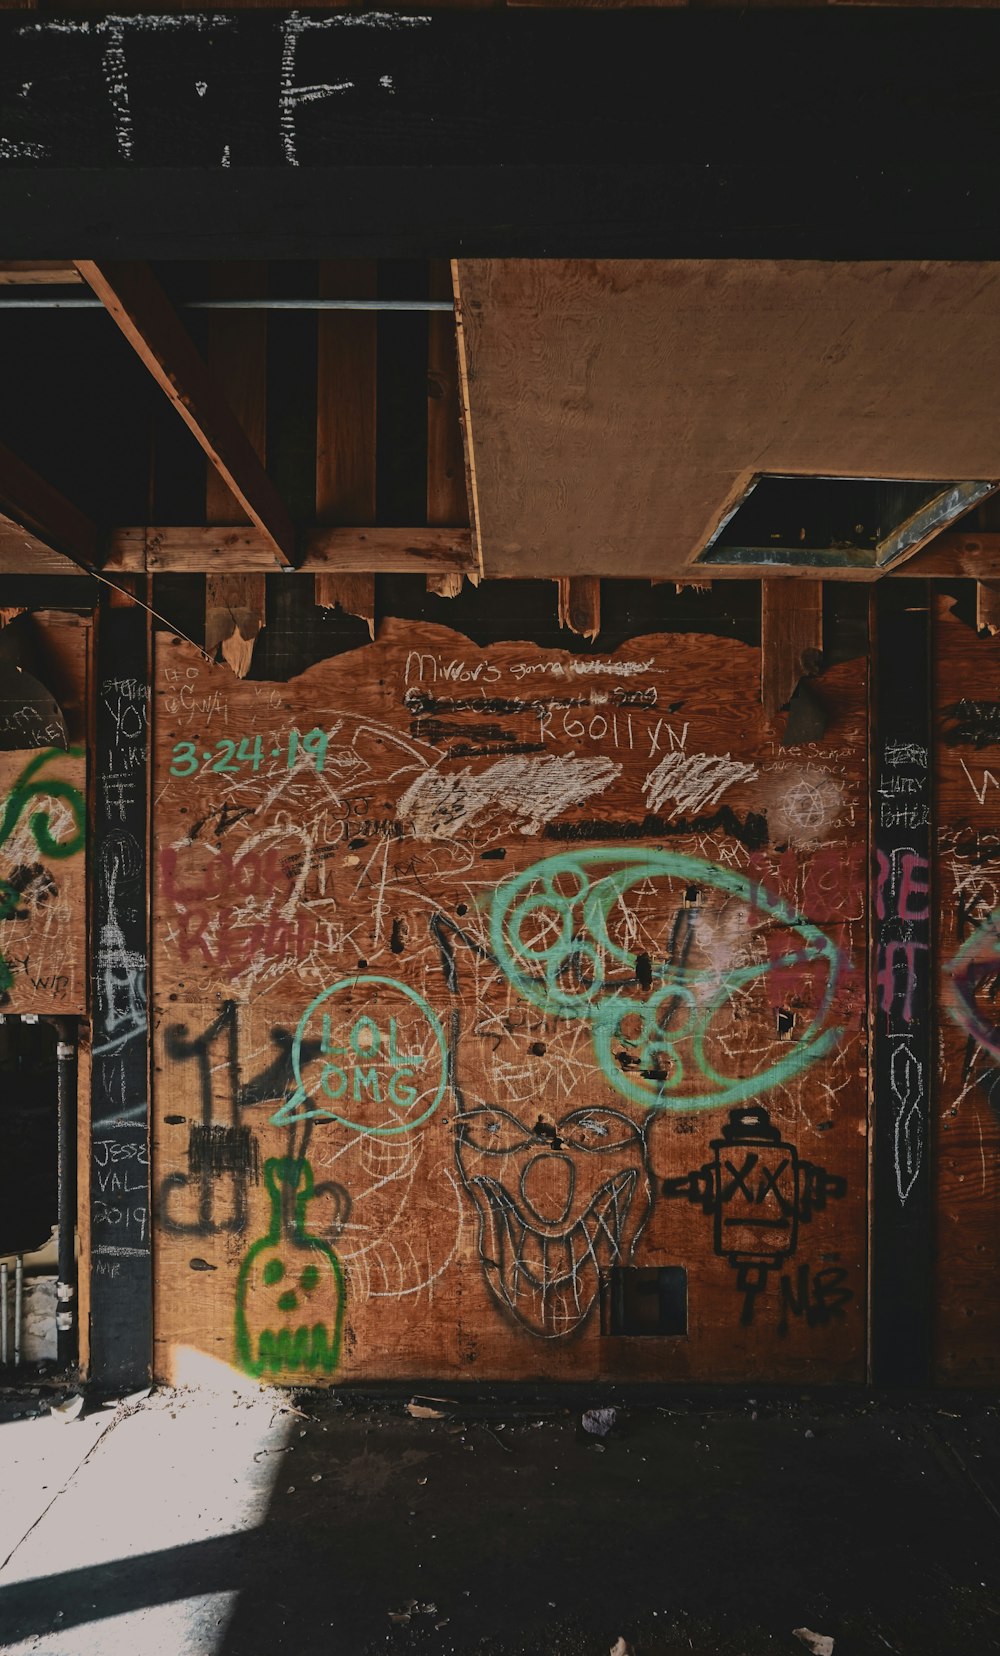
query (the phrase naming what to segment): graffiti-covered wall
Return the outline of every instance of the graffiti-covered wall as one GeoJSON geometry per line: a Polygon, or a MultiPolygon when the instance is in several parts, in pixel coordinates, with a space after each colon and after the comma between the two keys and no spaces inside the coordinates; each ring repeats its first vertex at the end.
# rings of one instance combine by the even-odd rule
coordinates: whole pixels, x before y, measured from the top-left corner
{"type": "Polygon", "coordinates": [[[73,1017],[87,1012],[86,901],[87,797],[86,730],[91,627],[82,617],[52,614],[37,618],[21,615],[0,641],[0,1012],[73,1017]]]}
{"type": "Polygon", "coordinates": [[[866,684],[858,660],[824,674],[824,740],[784,750],[759,706],[760,652],[741,643],[682,634],[637,637],[608,655],[578,655],[519,642],[481,648],[446,628],[386,621],[375,644],[318,664],[287,683],[240,682],[174,635],[157,638],[154,710],[154,1142],[157,1371],[168,1376],[188,1346],[265,1377],[316,1381],[417,1375],[862,1379],[864,1370],[866,1126],[865,1007],[866,684]]]}

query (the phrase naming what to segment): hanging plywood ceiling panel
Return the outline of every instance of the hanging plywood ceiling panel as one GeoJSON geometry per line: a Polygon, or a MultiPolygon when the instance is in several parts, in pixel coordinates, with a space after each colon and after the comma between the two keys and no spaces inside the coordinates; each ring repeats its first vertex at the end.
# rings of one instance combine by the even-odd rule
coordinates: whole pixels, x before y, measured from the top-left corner
{"type": "Polygon", "coordinates": [[[654,577],[680,573],[692,560],[758,472],[924,479],[1000,479],[1000,263],[831,263],[805,261],[609,261],[461,260],[457,270],[469,370],[464,390],[475,455],[474,486],[487,575],[625,574],[654,577]]]}

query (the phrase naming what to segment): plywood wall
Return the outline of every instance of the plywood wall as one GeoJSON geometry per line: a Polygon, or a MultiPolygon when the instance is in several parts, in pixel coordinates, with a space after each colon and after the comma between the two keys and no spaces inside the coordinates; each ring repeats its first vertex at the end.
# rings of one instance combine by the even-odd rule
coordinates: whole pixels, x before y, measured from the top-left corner
{"type": "Polygon", "coordinates": [[[86,870],[87,776],[84,721],[86,714],[90,627],[73,616],[53,617],[35,621],[40,666],[65,715],[71,746],[47,745],[0,751],[0,1012],[72,1016],[87,1013],[86,906],[86,870]]]}
{"type": "Polygon", "coordinates": [[[375,644],[317,665],[289,683],[239,682],[177,637],[160,636],[156,653],[153,907],[155,1015],[154,1141],[157,1372],[170,1377],[190,1347],[267,1378],[317,1382],[394,1377],[863,1378],[867,1139],[865,1061],[865,676],[856,661],[822,678],[830,726],[823,742],[782,750],[759,705],[760,652],[734,641],[688,635],[637,637],[610,655],[582,657],[518,642],[482,648],[444,627],[386,621],[375,644]]]}
{"type": "Polygon", "coordinates": [[[980,636],[953,612],[951,599],[940,598],[936,624],[937,788],[938,849],[934,873],[938,915],[938,976],[939,1050],[936,1158],[937,1190],[937,1272],[935,1285],[937,1373],[939,1380],[962,1383],[995,1382],[1000,1374],[1000,1012],[997,1005],[1000,966],[1000,638],[980,636]]]}

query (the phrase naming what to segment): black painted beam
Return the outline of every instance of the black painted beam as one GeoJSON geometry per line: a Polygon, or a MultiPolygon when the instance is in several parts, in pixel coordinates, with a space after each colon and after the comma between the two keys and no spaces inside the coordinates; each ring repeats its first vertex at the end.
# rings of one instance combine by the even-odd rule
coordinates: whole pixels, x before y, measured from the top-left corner
{"type": "Polygon", "coordinates": [[[1000,121],[991,73],[1000,45],[1000,15],[991,11],[786,10],[755,12],[656,9],[584,11],[525,8],[375,20],[350,13],[171,14],[161,19],[96,16],[56,25],[34,14],[0,14],[0,257],[306,257],[485,254],[574,256],[989,257],[1000,251],[994,182],[1000,161],[1000,121]]]}
{"type": "Polygon", "coordinates": [[[148,1382],[152,1352],[152,1273],[149,1183],[149,1064],[147,1044],[147,803],[148,737],[147,612],[140,607],[114,608],[104,600],[98,614],[92,853],[93,1045],[90,1186],[91,1242],[90,1279],[90,1378],[103,1389],[136,1388],[148,1382]]]}
{"type": "Polygon", "coordinates": [[[925,582],[879,582],[873,597],[874,651],[872,776],[872,1035],[873,1141],[871,1299],[871,1369],[875,1384],[917,1386],[929,1383],[931,1360],[933,1186],[931,1172],[930,1104],[934,1078],[931,861],[932,801],[930,590],[925,582]]]}

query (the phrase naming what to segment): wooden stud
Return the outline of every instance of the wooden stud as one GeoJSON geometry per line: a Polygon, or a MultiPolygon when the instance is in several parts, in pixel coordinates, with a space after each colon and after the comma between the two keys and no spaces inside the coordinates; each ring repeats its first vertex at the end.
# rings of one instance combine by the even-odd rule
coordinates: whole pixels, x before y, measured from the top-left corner
{"type": "Polygon", "coordinates": [[[600,630],[600,581],[596,576],[562,577],[558,582],[558,613],[559,625],[591,640],[596,638],[600,630]]]}
{"type": "Polygon", "coordinates": [[[242,507],[259,530],[279,566],[288,567],[294,562],[295,530],[287,510],[240,423],[210,377],[204,361],[151,270],[144,263],[121,261],[99,262],[79,260],[77,267],[185,422],[242,507]]]}
{"type": "Polygon", "coordinates": [[[823,634],[822,585],[772,578],[761,583],[761,698],[767,718],[774,721],[780,709],[788,703],[801,679],[808,669],[810,653],[821,654],[823,634]]]}
{"type": "MultiPolygon", "coordinates": [[[[469,516],[463,449],[456,332],[453,315],[435,311],[428,318],[427,433],[427,521],[429,525],[468,526],[469,516]]],[[[451,269],[445,261],[434,260],[430,267],[429,291],[431,299],[452,299],[451,269]]],[[[465,580],[461,574],[428,575],[427,590],[447,598],[459,596],[465,580]]]]}
{"type": "MultiPolygon", "coordinates": [[[[373,525],[376,514],[376,409],[377,319],[371,312],[326,312],[318,319],[317,368],[316,512],[318,523],[333,525],[346,522],[373,525]]],[[[315,575],[315,602],[323,608],[339,608],[366,620],[373,639],[375,622],[375,574],[361,570],[345,574],[326,572],[315,575]]],[[[377,296],[377,265],[370,261],[322,261],[319,276],[320,296],[328,298],[377,296]]]]}
{"type": "MultiPolygon", "coordinates": [[[[224,395],[262,463],[266,462],[266,411],[267,313],[248,311],[214,311],[208,316],[207,363],[210,377],[224,395]]],[[[266,620],[266,578],[265,574],[226,574],[209,575],[206,585],[206,651],[214,658],[218,649],[237,677],[245,678],[250,669],[255,641],[266,620]]],[[[210,281],[212,298],[250,298],[264,295],[268,270],[262,262],[212,266],[210,281]]],[[[224,525],[245,519],[227,482],[213,465],[206,466],[206,519],[210,525],[224,525]]]]}
{"type": "Polygon", "coordinates": [[[63,554],[76,564],[92,570],[97,561],[99,541],[96,525],[49,483],[35,472],[5,445],[0,444],[0,511],[6,519],[53,551],[63,554]]]}
{"type": "MultiPolygon", "coordinates": [[[[377,320],[373,312],[326,312],[319,315],[317,326],[317,428],[316,489],[317,521],[324,524],[373,523],[376,511],[376,366],[377,320]]],[[[374,298],[377,294],[377,266],[370,261],[324,261],[319,267],[320,298],[374,298]]]]}
{"type": "MultiPolygon", "coordinates": [[[[206,362],[210,377],[225,398],[262,464],[266,463],[266,391],[267,313],[262,310],[208,311],[206,362]]],[[[266,295],[268,266],[262,261],[248,261],[235,264],[212,264],[209,277],[210,295],[213,299],[249,299],[266,295]]],[[[206,466],[206,518],[211,525],[228,524],[248,521],[247,514],[241,510],[227,479],[212,464],[206,466]]]]}

